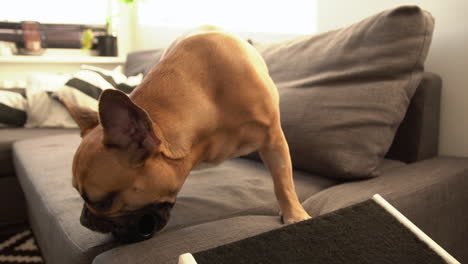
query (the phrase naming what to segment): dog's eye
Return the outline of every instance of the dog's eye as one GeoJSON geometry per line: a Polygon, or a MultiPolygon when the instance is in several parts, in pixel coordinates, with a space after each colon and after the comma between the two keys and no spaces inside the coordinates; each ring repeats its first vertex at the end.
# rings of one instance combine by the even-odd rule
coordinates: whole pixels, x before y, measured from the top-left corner
{"type": "Polygon", "coordinates": [[[99,211],[104,211],[110,209],[111,205],[112,207],[112,201],[114,200],[104,200],[106,201],[101,201],[94,203],[89,204],[94,208],[99,211]]]}
{"type": "Polygon", "coordinates": [[[110,193],[110,194],[105,197],[105,198],[95,202],[89,202],[89,206],[90,205],[95,209],[99,211],[104,211],[109,210],[112,206],[114,200],[115,194],[116,193],[110,193]]]}

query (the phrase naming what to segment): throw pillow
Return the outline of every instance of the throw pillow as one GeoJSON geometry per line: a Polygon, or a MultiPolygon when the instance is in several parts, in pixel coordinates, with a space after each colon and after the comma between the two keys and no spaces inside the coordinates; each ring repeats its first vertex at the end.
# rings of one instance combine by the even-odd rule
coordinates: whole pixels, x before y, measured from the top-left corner
{"type": "Polygon", "coordinates": [[[312,36],[308,36],[277,44],[256,45],[268,65],[270,74],[279,89],[282,126],[289,145],[294,168],[335,178],[349,179],[375,177],[379,174],[378,168],[391,144],[396,131],[405,114],[411,99],[422,77],[423,66],[431,41],[434,24],[432,15],[416,6],[403,6],[391,10],[387,10],[348,27],[312,36]]]}
{"type": "Polygon", "coordinates": [[[25,93],[24,89],[0,89],[0,127],[7,126],[12,126],[19,127],[24,126],[27,117],[26,110],[27,102],[25,97],[25,93]]]}
{"type": "Polygon", "coordinates": [[[119,67],[112,71],[90,66],[83,66],[81,70],[75,74],[72,78],[67,81],[64,86],[59,89],[52,94],[55,98],[64,99],[72,103],[83,107],[87,107],[96,111],[98,110],[98,99],[103,90],[108,89],[118,89],[126,93],[129,93],[142,81],[143,75],[139,73],[137,76],[127,77],[121,73],[120,67],[119,67]]]}
{"type": "Polygon", "coordinates": [[[27,113],[27,120],[25,127],[29,128],[42,127],[61,127],[70,128],[77,127],[73,120],[61,103],[51,98],[49,94],[61,88],[70,77],[69,75],[65,75],[45,73],[32,73],[28,75],[28,83],[26,91],[28,104],[27,113]]]}

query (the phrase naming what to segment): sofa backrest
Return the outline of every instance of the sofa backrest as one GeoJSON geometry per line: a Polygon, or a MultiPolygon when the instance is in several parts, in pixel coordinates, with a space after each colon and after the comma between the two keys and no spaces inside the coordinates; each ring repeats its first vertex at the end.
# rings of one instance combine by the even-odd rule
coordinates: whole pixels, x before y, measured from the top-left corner
{"type": "Polygon", "coordinates": [[[438,154],[439,132],[440,104],[442,84],[442,80],[437,74],[425,72],[421,82],[412,98],[406,114],[397,131],[392,144],[385,158],[398,160],[409,163],[434,157],[438,154]]]}
{"type": "MultiPolygon", "coordinates": [[[[440,102],[442,83],[442,79],[436,74],[425,71],[423,78],[412,99],[404,119],[400,125],[393,142],[385,158],[411,163],[436,156],[438,152],[439,134],[440,102]]],[[[125,74],[129,76],[141,73],[146,74],[158,61],[164,49],[156,49],[154,50],[139,51],[128,54],[127,61],[125,67],[125,74]]]]}

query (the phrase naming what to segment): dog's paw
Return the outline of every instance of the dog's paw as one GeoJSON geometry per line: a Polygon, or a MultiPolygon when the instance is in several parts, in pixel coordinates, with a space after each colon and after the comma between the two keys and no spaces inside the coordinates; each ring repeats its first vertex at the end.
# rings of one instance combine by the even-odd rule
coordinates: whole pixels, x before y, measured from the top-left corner
{"type": "Polygon", "coordinates": [[[292,224],[306,220],[311,219],[311,216],[304,211],[305,212],[298,213],[294,215],[287,216],[283,215],[281,216],[283,224],[292,224]]]}

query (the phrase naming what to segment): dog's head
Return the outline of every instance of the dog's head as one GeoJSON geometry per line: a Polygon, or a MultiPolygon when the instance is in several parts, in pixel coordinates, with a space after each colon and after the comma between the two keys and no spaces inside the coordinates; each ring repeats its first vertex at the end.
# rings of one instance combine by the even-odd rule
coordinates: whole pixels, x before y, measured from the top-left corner
{"type": "Polygon", "coordinates": [[[73,185],[81,195],[85,202],[80,220],[82,225],[92,230],[106,233],[111,232],[122,240],[132,242],[151,237],[153,233],[164,227],[168,221],[171,209],[175,202],[177,194],[184,180],[177,168],[173,163],[177,162],[164,148],[161,138],[155,133],[154,124],[146,111],[132,102],[128,96],[116,90],[105,90],[99,100],[99,113],[64,102],[67,108],[81,129],[82,141],[75,154],[73,162],[73,185]]]}

